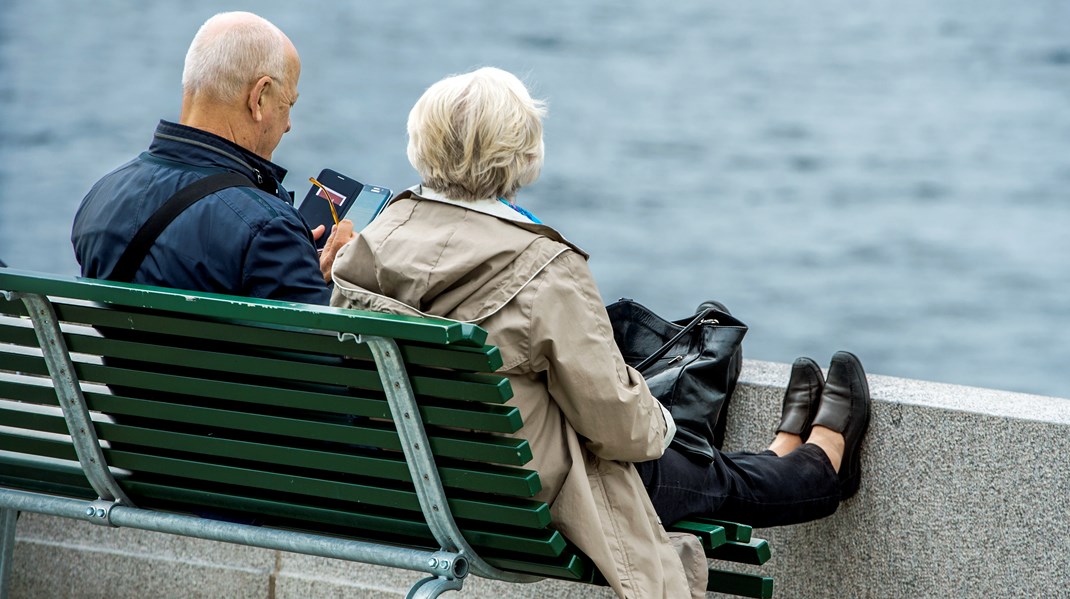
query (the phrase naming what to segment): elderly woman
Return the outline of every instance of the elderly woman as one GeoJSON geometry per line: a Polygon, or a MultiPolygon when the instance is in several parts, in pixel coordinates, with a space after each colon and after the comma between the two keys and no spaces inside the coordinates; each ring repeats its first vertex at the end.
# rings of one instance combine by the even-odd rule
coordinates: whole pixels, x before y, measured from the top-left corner
{"type": "Polygon", "coordinates": [[[701,557],[684,564],[661,524],[699,513],[736,519],[760,526],[812,520],[833,513],[840,499],[858,489],[858,446],[868,421],[868,392],[860,363],[844,351],[833,359],[827,386],[813,361],[798,360],[785,398],[784,417],[771,449],[761,454],[719,454],[712,464],[696,464],[667,446],[676,426],[649,390],[642,376],[625,364],[615,345],[606,311],[586,261],[588,255],[515,203],[518,190],[536,180],[543,162],[542,121],[545,111],[515,76],[497,69],[487,68],[438,81],[423,94],[410,113],[408,155],[423,184],[398,196],[376,220],[340,251],[332,272],[336,285],[331,305],[413,315],[430,315],[479,324],[489,332],[488,342],[498,346],[525,425],[521,432],[531,443],[543,486],[539,499],[550,502],[555,526],[594,561],[619,597],[703,597],[706,566],[701,557]]]}

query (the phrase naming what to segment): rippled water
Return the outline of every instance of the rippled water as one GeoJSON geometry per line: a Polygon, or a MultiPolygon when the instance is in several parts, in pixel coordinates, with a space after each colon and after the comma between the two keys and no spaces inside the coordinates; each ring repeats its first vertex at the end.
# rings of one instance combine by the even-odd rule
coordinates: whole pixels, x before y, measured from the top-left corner
{"type": "MultiPolygon", "coordinates": [[[[290,169],[289,185],[302,194],[305,179],[327,166],[398,190],[416,181],[404,155],[406,111],[427,85],[447,74],[491,63],[521,74],[550,105],[544,177],[521,196],[521,202],[587,250],[607,301],[628,295],[676,319],[707,297],[721,299],[752,327],[744,347],[749,357],[786,362],[803,353],[824,361],[839,347],[858,352],[870,372],[1070,397],[1066,364],[1070,362],[1070,241],[1070,3],[1060,0],[1014,3],[913,0],[885,3],[832,0],[777,3],[543,1],[538,3],[438,2],[331,3],[330,11],[295,2],[233,2],[272,19],[291,36],[305,61],[293,129],[276,152],[276,161],[290,169]]],[[[158,118],[178,118],[182,56],[195,29],[218,8],[216,2],[149,3],[6,0],[0,23],[0,259],[22,268],[76,274],[69,238],[70,221],[83,194],[99,176],[144,149],[158,118]]]]}

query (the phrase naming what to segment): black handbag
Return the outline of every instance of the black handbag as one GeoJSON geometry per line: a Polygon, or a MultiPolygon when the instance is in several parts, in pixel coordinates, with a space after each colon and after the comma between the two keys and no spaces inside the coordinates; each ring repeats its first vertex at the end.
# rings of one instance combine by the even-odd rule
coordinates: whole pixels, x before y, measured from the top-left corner
{"type": "Polygon", "coordinates": [[[634,367],[644,376],[652,393],[670,411],[677,425],[677,432],[671,445],[699,463],[708,463],[713,460],[714,448],[719,449],[723,443],[727,409],[742,367],[742,341],[749,327],[725,311],[707,307],[691,318],[674,321],[667,321],[640,304],[625,298],[607,307],[616,342],[627,364],[634,367]]]}

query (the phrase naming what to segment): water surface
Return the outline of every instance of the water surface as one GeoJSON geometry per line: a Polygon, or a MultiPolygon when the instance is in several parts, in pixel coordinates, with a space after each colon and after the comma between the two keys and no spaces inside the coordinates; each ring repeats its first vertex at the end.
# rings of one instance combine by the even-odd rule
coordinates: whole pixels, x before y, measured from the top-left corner
{"type": "MultiPolygon", "coordinates": [[[[673,318],[683,317],[705,298],[719,298],[752,327],[744,348],[749,357],[785,362],[809,354],[824,364],[835,349],[853,349],[871,372],[1068,397],[1066,366],[1070,361],[1070,241],[1070,2],[1053,0],[1014,4],[916,0],[887,3],[828,0],[768,3],[545,1],[537,3],[439,2],[331,3],[329,18],[299,2],[231,2],[266,16],[288,32],[302,54],[301,98],[275,160],[290,169],[289,185],[303,195],[306,178],[326,166],[397,190],[416,182],[404,155],[406,112],[425,87],[447,74],[493,64],[520,74],[551,105],[546,127],[547,160],[541,180],[521,195],[521,202],[592,254],[591,264],[607,301],[628,295],[673,318]]],[[[0,22],[0,257],[21,268],[76,274],[69,239],[70,222],[82,196],[99,176],[145,149],[158,118],[178,118],[182,56],[199,24],[218,9],[215,2],[150,3],[6,0],[0,22]]]]}

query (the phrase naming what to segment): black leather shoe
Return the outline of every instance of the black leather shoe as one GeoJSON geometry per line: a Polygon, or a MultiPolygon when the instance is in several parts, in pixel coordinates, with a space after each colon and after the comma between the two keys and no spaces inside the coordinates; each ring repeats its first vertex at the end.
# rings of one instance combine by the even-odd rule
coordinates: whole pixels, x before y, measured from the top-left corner
{"type": "Polygon", "coordinates": [[[794,361],[784,397],[781,422],[776,432],[784,432],[802,436],[804,441],[809,435],[825,383],[821,370],[815,361],[807,357],[800,357],[794,361]]]}
{"type": "Polygon", "coordinates": [[[856,493],[860,485],[860,448],[870,420],[870,398],[868,385],[862,365],[856,356],[848,352],[842,351],[834,354],[831,361],[826,382],[813,423],[843,434],[845,441],[845,448],[839,472],[841,500],[849,498],[856,493]]]}

